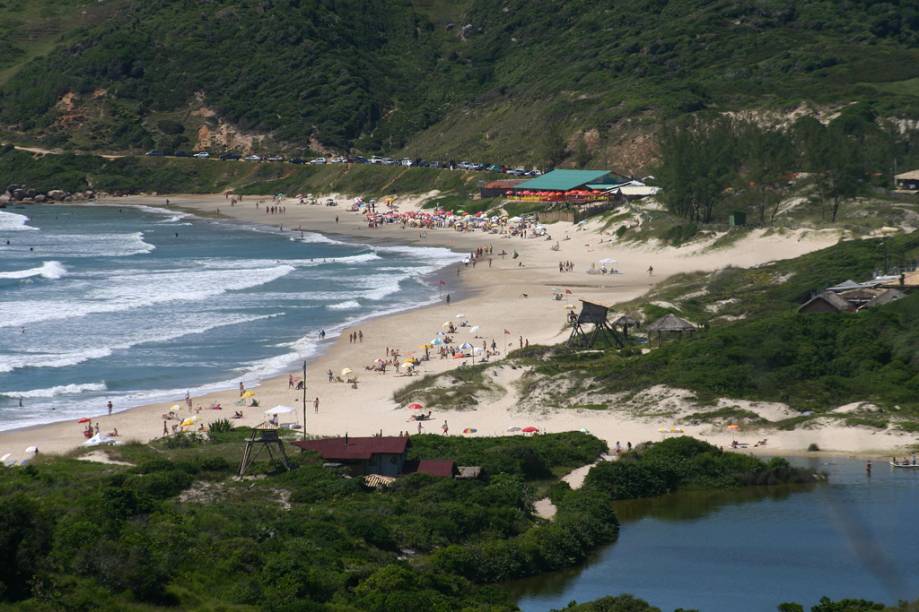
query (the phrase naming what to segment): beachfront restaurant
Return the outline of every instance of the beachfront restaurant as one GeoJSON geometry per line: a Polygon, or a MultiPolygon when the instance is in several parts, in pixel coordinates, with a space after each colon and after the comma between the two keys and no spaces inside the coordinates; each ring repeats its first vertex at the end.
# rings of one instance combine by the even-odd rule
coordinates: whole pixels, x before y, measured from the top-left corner
{"type": "Polygon", "coordinates": [[[609,200],[615,197],[615,188],[628,180],[617,176],[607,170],[586,170],[556,169],[538,177],[522,182],[508,191],[507,198],[519,201],[580,204],[609,200]]]}

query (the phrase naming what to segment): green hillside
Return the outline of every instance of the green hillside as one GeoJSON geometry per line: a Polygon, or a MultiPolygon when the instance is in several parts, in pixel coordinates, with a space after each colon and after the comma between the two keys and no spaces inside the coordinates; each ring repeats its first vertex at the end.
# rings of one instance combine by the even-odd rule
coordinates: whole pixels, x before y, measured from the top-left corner
{"type": "Polygon", "coordinates": [[[181,2],[125,0],[92,5],[76,0],[61,3],[0,1],[0,24],[9,25],[0,41],[0,128],[12,138],[96,150],[140,150],[151,147],[194,148],[202,135],[230,128],[244,136],[231,142],[240,148],[381,150],[442,157],[470,156],[502,161],[545,162],[547,150],[567,144],[569,157],[601,161],[646,160],[652,153],[647,145],[616,146],[646,131],[657,119],[709,110],[787,111],[805,101],[811,109],[827,113],[853,102],[863,102],[883,116],[919,117],[919,8],[907,0],[879,3],[868,0],[750,0],[744,1],[656,0],[508,2],[415,0],[336,1],[264,0],[181,2]]]}

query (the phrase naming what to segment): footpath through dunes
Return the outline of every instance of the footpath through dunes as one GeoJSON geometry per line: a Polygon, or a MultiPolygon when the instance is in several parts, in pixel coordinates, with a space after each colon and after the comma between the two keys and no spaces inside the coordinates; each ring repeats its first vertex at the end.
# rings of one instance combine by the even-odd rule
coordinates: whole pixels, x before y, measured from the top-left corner
{"type": "MultiPolygon", "coordinates": [[[[457,335],[475,346],[495,342],[501,356],[523,344],[553,344],[565,340],[566,305],[585,299],[610,305],[640,296],[661,279],[676,273],[717,269],[729,264],[747,266],[798,255],[834,244],[836,235],[795,234],[751,237],[717,252],[619,245],[594,222],[579,228],[563,222],[548,226],[551,240],[508,238],[483,233],[436,230],[422,232],[393,225],[370,229],[361,215],[347,211],[353,198],[337,197],[338,207],[297,205],[293,200],[284,201],[285,215],[267,215],[254,196],[246,196],[241,204],[231,207],[225,196],[168,196],[179,212],[186,212],[278,227],[282,224],[285,232],[297,227],[389,248],[402,244],[444,247],[466,254],[479,247],[493,247],[494,255],[474,266],[449,268],[434,274],[428,282],[441,283],[451,301],[363,321],[341,330],[341,336],[327,340],[322,353],[308,362],[307,397],[310,407],[318,396],[320,409],[307,411],[307,431],[313,435],[327,435],[417,432],[419,425],[393,401],[393,392],[418,379],[387,371],[386,375],[364,371],[375,359],[387,357],[387,349],[398,348],[402,355],[421,352],[447,321],[468,320],[471,324],[457,335]],[[590,265],[603,258],[614,258],[622,275],[587,275],[590,265]],[[338,373],[346,367],[360,374],[358,387],[328,382],[327,371],[338,373]],[[570,289],[564,300],[554,301],[552,288],[570,289]],[[559,261],[573,261],[574,272],[559,273],[559,261]],[[350,332],[363,331],[363,342],[348,343],[350,332]],[[465,331],[476,325],[480,327],[475,333],[465,331]]],[[[560,411],[540,413],[519,410],[514,398],[516,371],[507,372],[508,395],[495,403],[483,403],[474,410],[441,410],[420,426],[423,432],[439,431],[446,420],[451,435],[473,428],[478,436],[503,434],[510,427],[533,425],[547,432],[587,429],[613,444],[616,440],[637,442],[659,437],[657,426],[598,411],[560,411]]],[[[92,416],[105,432],[117,428],[123,439],[149,440],[163,434],[163,415],[180,397],[110,416],[102,414],[102,405],[92,416]]],[[[18,453],[35,443],[44,452],[63,452],[83,442],[78,425],[70,422],[0,433],[0,451],[18,453]]],[[[300,405],[302,395],[288,387],[288,375],[262,381],[256,390],[261,406],[300,405]]],[[[201,412],[202,423],[230,416],[239,393],[229,389],[193,397],[194,405],[208,406],[216,402],[232,410],[201,412]]],[[[420,374],[436,374],[457,367],[460,361],[435,359],[421,363],[420,374]]],[[[107,204],[163,206],[165,196],[120,198],[107,204]]],[[[246,409],[241,424],[256,424],[265,418],[260,409],[246,409]]],[[[385,308],[349,311],[361,316],[387,313],[385,308]]],[[[418,205],[418,198],[402,200],[402,206],[418,205]]]]}

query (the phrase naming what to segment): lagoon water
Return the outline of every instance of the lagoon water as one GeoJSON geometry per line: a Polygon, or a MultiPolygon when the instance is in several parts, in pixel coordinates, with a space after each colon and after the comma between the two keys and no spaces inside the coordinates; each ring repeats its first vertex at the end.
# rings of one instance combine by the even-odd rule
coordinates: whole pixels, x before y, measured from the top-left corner
{"type": "Polygon", "coordinates": [[[890,604],[919,597],[919,470],[894,470],[883,463],[875,462],[872,476],[867,479],[863,460],[840,459],[829,461],[795,461],[829,474],[829,483],[807,488],[762,488],[733,491],[691,492],[652,499],[616,503],[616,512],[622,524],[618,541],[602,550],[582,567],[517,583],[512,587],[524,612],[563,608],[572,600],[584,601],[628,592],[666,611],[681,607],[706,612],[773,611],[786,600],[813,606],[821,596],[865,598],[890,604]]]}
{"type": "Polygon", "coordinates": [[[293,366],[316,352],[321,328],[331,340],[348,322],[437,300],[438,291],[431,275],[460,257],[446,249],[374,246],[340,242],[315,233],[274,232],[265,228],[205,220],[157,208],[65,206],[56,205],[0,210],[0,429],[103,413],[106,401],[111,399],[117,410],[152,401],[178,399],[189,389],[193,394],[234,386],[241,380],[249,385],[293,366]]]}

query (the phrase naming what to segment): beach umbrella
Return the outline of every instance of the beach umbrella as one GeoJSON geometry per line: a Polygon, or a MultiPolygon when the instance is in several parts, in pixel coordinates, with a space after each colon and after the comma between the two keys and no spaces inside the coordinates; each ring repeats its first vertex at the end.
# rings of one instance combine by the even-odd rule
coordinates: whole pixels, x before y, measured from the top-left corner
{"type": "Polygon", "coordinates": [[[250,390],[245,390],[241,397],[248,399],[253,397],[256,395],[254,391],[250,390]]]}
{"type": "Polygon", "coordinates": [[[177,403],[170,408],[170,411],[175,412],[179,411],[180,409],[180,407],[177,403]]]}
{"type": "Polygon", "coordinates": [[[505,431],[512,432],[517,432],[521,431],[521,427],[517,426],[512,426],[506,429],[508,430],[505,431]]]}
{"type": "Polygon", "coordinates": [[[290,407],[282,405],[279,405],[264,412],[268,415],[273,415],[288,414],[294,412],[294,409],[290,407]]]}
{"type": "Polygon", "coordinates": [[[85,417],[78,420],[78,423],[82,424],[91,422],[91,419],[87,417],[85,417]]]}
{"type": "Polygon", "coordinates": [[[194,415],[183,420],[181,424],[182,427],[188,427],[192,426],[196,422],[197,422],[199,418],[198,415],[194,415]]]}
{"type": "Polygon", "coordinates": [[[470,328],[469,327],[469,331],[472,333],[475,333],[479,331],[480,327],[479,325],[475,325],[470,328]]]}
{"type": "Polygon", "coordinates": [[[459,347],[459,348],[464,351],[473,349],[473,347],[470,343],[466,342],[459,347]]]}
{"type": "Polygon", "coordinates": [[[617,262],[615,261],[617,260],[610,258],[606,258],[599,260],[598,264],[605,265],[611,265],[617,262]]]}
{"type": "Polygon", "coordinates": [[[464,434],[469,434],[476,433],[478,429],[469,427],[470,428],[465,428],[463,431],[464,434]]]}
{"type": "Polygon", "coordinates": [[[452,323],[448,321],[447,321],[442,324],[442,328],[444,328],[445,329],[450,327],[452,323]]]}
{"type": "Polygon", "coordinates": [[[430,342],[434,346],[439,346],[443,344],[443,340],[441,338],[437,337],[430,342]]]}
{"type": "Polygon", "coordinates": [[[465,314],[463,313],[458,313],[454,316],[458,319],[461,319],[465,317],[465,314]]]}
{"type": "Polygon", "coordinates": [[[346,377],[354,372],[351,368],[343,368],[340,373],[341,377],[346,377]]]}
{"type": "Polygon", "coordinates": [[[525,433],[536,433],[540,431],[537,427],[533,426],[526,426],[528,427],[524,427],[521,431],[525,433]]]}
{"type": "Polygon", "coordinates": [[[413,369],[415,366],[415,364],[411,362],[403,362],[399,367],[400,369],[409,370],[413,369]]]}
{"type": "Polygon", "coordinates": [[[575,310],[576,308],[577,307],[573,304],[569,304],[565,306],[565,309],[570,310],[575,310]]]}

